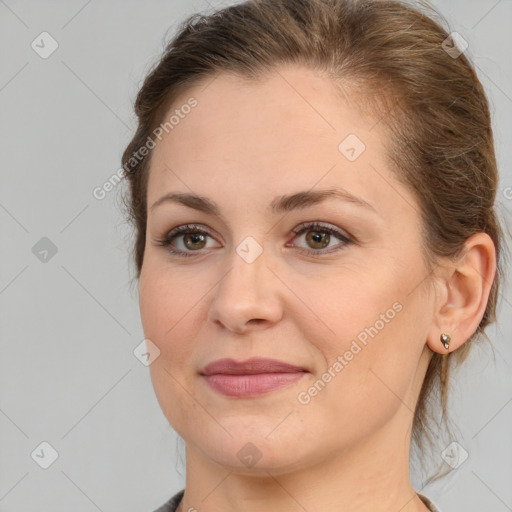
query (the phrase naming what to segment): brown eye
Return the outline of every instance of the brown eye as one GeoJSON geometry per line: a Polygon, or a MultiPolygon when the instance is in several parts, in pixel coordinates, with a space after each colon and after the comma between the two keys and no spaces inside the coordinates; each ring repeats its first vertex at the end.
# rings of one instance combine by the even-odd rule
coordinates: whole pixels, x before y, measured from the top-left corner
{"type": "Polygon", "coordinates": [[[306,239],[308,243],[312,248],[317,249],[323,249],[329,245],[330,239],[330,234],[325,232],[319,231],[309,231],[307,234],[306,239]]]}
{"type": "Polygon", "coordinates": [[[208,248],[209,241],[215,241],[212,236],[198,225],[191,224],[177,227],[169,232],[163,239],[157,240],[158,245],[166,247],[167,251],[174,255],[186,257],[191,256],[196,256],[202,253],[203,249],[208,248]]]}
{"type": "Polygon", "coordinates": [[[306,246],[298,246],[299,251],[312,256],[321,256],[325,254],[336,252],[344,248],[353,241],[349,236],[336,228],[314,222],[316,223],[302,224],[293,232],[296,236],[294,242],[301,239],[304,233],[304,242],[306,246]],[[336,239],[341,242],[333,246],[331,242],[336,239]]]}
{"type": "Polygon", "coordinates": [[[194,250],[203,249],[206,244],[206,236],[201,233],[192,233],[183,235],[183,243],[187,249],[194,250]]]}

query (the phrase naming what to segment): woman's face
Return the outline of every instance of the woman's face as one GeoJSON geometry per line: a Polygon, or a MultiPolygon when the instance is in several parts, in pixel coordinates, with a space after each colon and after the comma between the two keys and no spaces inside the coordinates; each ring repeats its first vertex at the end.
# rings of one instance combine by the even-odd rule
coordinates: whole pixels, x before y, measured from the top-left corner
{"type": "Polygon", "coordinates": [[[434,311],[426,280],[428,273],[420,252],[420,224],[417,201],[387,168],[384,156],[386,137],[382,122],[362,117],[354,105],[343,99],[330,81],[300,67],[282,67],[257,84],[224,73],[189,90],[171,109],[178,116],[153,151],[148,187],[148,219],[144,261],[140,278],[140,306],[145,335],[161,352],[149,368],[159,404],[171,425],[199,455],[235,471],[283,473],[355,450],[385,434],[390,449],[405,449],[404,433],[409,430],[417,397],[430,355],[425,345],[434,311]],[[275,359],[292,367],[268,364],[213,369],[208,377],[204,367],[226,357],[240,363],[255,358],[275,359]],[[173,229],[192,224],[188,233],[171,233],[173,229]],[[183,194],[182,199],[162,198],[169,194],[183,194]]]}

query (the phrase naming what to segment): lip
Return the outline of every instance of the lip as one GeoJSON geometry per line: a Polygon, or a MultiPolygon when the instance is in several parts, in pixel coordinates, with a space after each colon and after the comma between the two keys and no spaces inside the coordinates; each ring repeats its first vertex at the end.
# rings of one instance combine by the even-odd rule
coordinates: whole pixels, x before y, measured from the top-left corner
{"type": "Polygon", "coordinates": [[[205,376],[216,374],[239,375],[250,375],[266,373],[287,373],[306,372],[305,368],[289,364],[279,360],[266,358],[252,358],[245,361],[239,361],[229,358],[223,358],[215,361],[206,365],[200,373],[205,376]]]}
{"type": "Polygon", "coordinates": [[[244,361],[237,361],[233,359],[225,358],[207,364],[200,373],[211,388],[215,391],[226,396],[237,397],[250,397],[257,396],[289,386],[304,376],[308,371],[304,368],[277,360],[265,358],[254,358],[244,361]]]}

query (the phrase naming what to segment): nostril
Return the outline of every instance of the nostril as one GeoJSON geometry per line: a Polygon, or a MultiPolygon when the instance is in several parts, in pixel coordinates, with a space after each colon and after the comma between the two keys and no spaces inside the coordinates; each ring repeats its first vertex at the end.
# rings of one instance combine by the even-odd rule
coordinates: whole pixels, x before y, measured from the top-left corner
{"type": "Polygon", "coordinates": [[[266,320],[263,319],[252,319],[248,321],[248,324],[254,324],[258,325],[266,320]]]}

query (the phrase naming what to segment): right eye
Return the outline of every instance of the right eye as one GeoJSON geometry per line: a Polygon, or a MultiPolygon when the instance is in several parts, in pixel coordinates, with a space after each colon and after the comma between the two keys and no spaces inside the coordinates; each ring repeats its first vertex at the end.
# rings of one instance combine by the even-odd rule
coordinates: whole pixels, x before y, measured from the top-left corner
{"type": "Polygon", "coordinates": [[[212,238],[209,233],[196,224],[189,224],[187,225],[179,226],[170,231],[163,239],[157,240],[158,245],[166,247],[169,252],[177,256],[186,257],[194,256],[194,253],[206,248],[207,240],[208,238],[212,238]],[[182,248],[177,248],[175,244],[176,241],[181,242],[182,248]]]}

